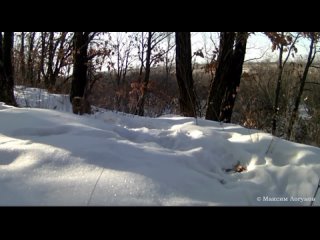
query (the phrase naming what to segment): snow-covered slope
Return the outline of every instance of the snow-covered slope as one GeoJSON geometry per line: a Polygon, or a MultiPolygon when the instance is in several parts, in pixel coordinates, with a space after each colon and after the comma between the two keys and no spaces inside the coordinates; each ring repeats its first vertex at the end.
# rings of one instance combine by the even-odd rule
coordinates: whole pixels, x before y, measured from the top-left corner
{"type": "MultiPolygon", "coordinates": [[[[92,115],[78,116],[71,113],[70,104],[66,100],[66,104],[55,108],[60,110],[29,108],[17,108],[0,103],[0,205],[154,205],[238,205],[242,206],[279,205],[309,205],[317,186],[320,174],[320,149],[313,147],[294,143],[275,138],[268,134],[246,129],[237,125],[225,124],[198,119],[197,124],[194,119],[176,116],[165,116],[153,119],[106,111],[92,115]],[[242,166],[247,166],[247,170],[239,173],[231,170],[239,161],[242,166]]],[[[55,101],[45,103],[45,99],[56,99],[61,102],[67,96],[44,94],[38,102],[52,109],[59,104],[55,101]]],[[[19,88],[16,93],[21,104],[21,93],[19,88]]],[[[29,95],[33,91],[42,96],[37,90],[25,90],[29,95]]],[[[320,202],[316,199],[315,206],[320,202]]]]}

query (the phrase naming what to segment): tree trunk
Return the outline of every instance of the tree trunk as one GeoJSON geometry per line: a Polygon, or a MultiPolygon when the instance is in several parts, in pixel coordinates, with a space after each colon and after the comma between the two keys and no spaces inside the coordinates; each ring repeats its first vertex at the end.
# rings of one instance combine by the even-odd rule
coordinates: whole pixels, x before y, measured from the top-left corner
{"type": "MultiPolygon", "coordinates": [[[[38,71],[37,81],[38,85],[41,81],[41,73],[44,78],[45,78],[45,74],[44,67],[44,63],[46,51],[46,40],[47,32],[41,32],[41,48],[40,65],[38,71]]],[[[46,79],[45,79],[45,83],[46,83],[46,79]]]]}
{"type": "Polygon", "coordinates": [[[174,56],[172,56],[170,57],[169,53],[171,49],[174,46],[171,43],[172,38],[170,33],[170,35],[167,36],[167,46],[165,55],[164,60],[165,68],[165,72],[164,87],[167,88],[170,76],[171,71],[174,58],[174,56]]]}
{"type": "Polygon", "coordinates": [[[141,61],[139,73],[140,79],[139,77],[139,82],[141,81],[142,71],[143,73],[144,61],[144,48],[145,50],[144,43],[144,34],[142,31],[141,36],[141,47],[140,51],[141,53],[141,57],[140,61],[141,61]]]}
{"type": "Polygon", "coordinates": [[[122,80],[122,84],[126,83],[125,82],[126,77],[129,63],[130,51],[131,44],[130,42],[129,49],[128,47],[127,52],[125,56],[125,62],[123,71],[122,80]]]}
{"type": "Polygon", "coordinates": [[[315,55],[315,54],[313,51],[315,39],[315,34],[313,33],[311,33],[311,40],[308,57],[306,65],[302,76],[300,80],[300,86],[298,94],[296,97],[295,102],[294,108],[291,115],[289,122],[289,124],[287,134],[287,139],[290,140],[291,138],[293,127],[294,124],[298,116],[298,112],[301,99],[304,89],[305,84],[307,77],[309,69],[314,59],[315,55]]]}
{"type": "Polygon", "coordinates": [[[0,32],[0,101],[6,102],[7,100],[7,94],[6,89],[7,91],[6,83],[6,79],[4,71],[3,53],[3,41],[2,32],[0,32]]]}
{"type": "Polygon", "coordinates": [[[29,45],[27,63],[27,81],[32,85],[30,86],[34,86],[34,74],[33,57],[33,52],[34,44],[35,32],[30,32],[29,39],[29,45]]]}
{"type": "Polygon", "coordinates": [[[3,67],[3,41],[2,32],[0,32],[0,67],[3,67]]]}
{"type": "Polygon", "coordinates": [[[52,87],[51,83],[52,81],[53,73],[53,69],[54,51],[54,32],[50,32],[49,35],[48,52],[48,58],[47,69],[47,73],[45,79],[45,85],[47,89],[52,87]]]}
{"type": "Polygon", "coordinates": [[[14,95],[14,83],[13,74],[12,57],[12,53],[14,37],[14,33],[12,32],[5,32],[2,40],[2,33],[0,33],[0,88],[0,101],[2,101],[9,105],[17,106],[14,95]]]}
{"type": "Polygon", "coordinates": [[[243,66],[246,50],[246,45],[248,36],[248,32],[238,32],[236,38],[236,43],[232,58],[232,64],[229,70],[230,74],[230,77],[228,78],[227,87],[225,98],[222,107],[221,115],[219,120],[228,123],[230,123],[237,94],[239,89],[243,66]]]}
{"type": "Polygon", "coordinates": [[[218,65],[216,69],[215,77],[211,83],[209,95],[207,101],[206,119],[215,121],[219,121],[220,119],[222,107],[222,102],[226,93],[228,83],[233,82],[230,79],[230,70],[232,65],[233,59],[233,46],[235,38],[235,32],[221,32],[220,39],[220,45],[218,59],[218,65]]]}
{"type": "Polygon", "coordinates": [[[88,61],[87,52],[89,41],[89,36],[90,32],[75,32],[74,35],[74,58],[73,77],[71,86],[70,99],[71,103],[74,97],[83,97],[85,93],[85,89],[87,84],[87,63],[88,61]]]}
{"type": "Polygon", "coordinates": [[[136,109],[135,114],[140,116],[144,116],[144,107],[145,99],[147,92],[147,87],[149,82],[150,70],[151,65],[150,67],[151,61],[150,63],[151,55],[151,46],[152,34],[150,31],[148,34],[147,48],[146,57],[145,74],[143,82],[141,88],[141,95],[139,98],[136,109]]]}
{"type": "MultiPolygon", "coordinates": [[[[283,55],[284,45],[282,44],[280,44],[279,53],[278,71],[277,82],[275,99],[274,108],[274,112],[272,122],[272,135],[276,135],[277,120],[279,111],[279,99],[281,87],[282,78],[283,70],[283,65],[282,61],[283,55]]],[[[282,39],[284,36],[284,32],[282,32],[281,35],[282,39]]]]}
{"type": "Polygon", "coordinates": [[[196,107],[195,109],[196,100],[193,83],[192,71],[191,54],[191,39],[190,32],[176,32],[176,76],[178,84],[179,90],[179,99],[180,111],[183,116],[196,117],[196,107]]]}
{"type": "MultiPolygon", "coordinates": [[[[61,32],[60,38],[61,39],[57,40],[56,46],[57,46],[59,42],[59,48],[57,52],[56,60],[54,68],[54,70],[52,70],[52,74],[50,78],[50,87],[55,87],[56,83],[60,70],[63,65],[64,57],[64,47],[66,39],[67,32],[61,32]]],[[[54,51],[55,53],[55,48],[54,51]]]]}
{"type": "Polygon", "coordinates": [[[20,73],[16,75],[19,76],[20,76],[20,81],[21,83],[25,83],[25,74],[26,70],[25,67],[26,69],[25,62],[25,47],[24,49],[25,41],[25,33],[23,32],[21,32],[21,37],[20,54],[20,73]]]}

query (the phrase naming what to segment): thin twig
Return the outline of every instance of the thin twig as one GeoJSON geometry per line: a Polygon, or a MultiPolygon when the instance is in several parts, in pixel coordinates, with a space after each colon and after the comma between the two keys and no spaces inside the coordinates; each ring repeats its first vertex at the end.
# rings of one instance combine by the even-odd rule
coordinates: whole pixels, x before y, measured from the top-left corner
{"type": "Polygon", "coordinates": [[[266,156],[268,154],[271,148],[273,141],[274,143],[274,138],[273,135],[267,150],[265,154],[266,156]]]}
{"type": "Polygon", "coordinates": [[[320,187],[320,179],[319,177],[318,185],[312,200],[310,206],[313,206],[314,200],[317,194],[320,187]]]}
{"type": "Polygon", "coordinates": [[[104,170],[104,168],[103,168],[98,178],[97,179],[93,189],[90,195],[90,197],[87,204],[88,207],[92,199],[94,191],[95,191],[97,184],[99,181],[101,177],[104,170]]]}
{"type": "Polygon", "coordinates": [[[245,60],[244,62],[249,62],[250,61],[262,59],[265,55],[269,49],[268,47],[262,54],[260,57],[253,58],[245,60]]]}

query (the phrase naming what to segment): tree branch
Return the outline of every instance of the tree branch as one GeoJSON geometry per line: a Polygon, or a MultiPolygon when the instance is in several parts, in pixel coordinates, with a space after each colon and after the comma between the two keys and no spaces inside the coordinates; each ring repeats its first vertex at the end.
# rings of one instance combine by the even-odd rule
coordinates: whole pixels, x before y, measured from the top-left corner
{"type": "Polygon", "coordinates": [[[307,84],[311,84],[320,85],[320,83],[318,82],[304,82],[307,84]]]}
{"type": "Polygon", "coordinates": [[[268,47],[260,57],[253,58],[245,60],[244,62],[249,62],[250,61],[262,59],[266,53],[269,49],[268,47]]]}

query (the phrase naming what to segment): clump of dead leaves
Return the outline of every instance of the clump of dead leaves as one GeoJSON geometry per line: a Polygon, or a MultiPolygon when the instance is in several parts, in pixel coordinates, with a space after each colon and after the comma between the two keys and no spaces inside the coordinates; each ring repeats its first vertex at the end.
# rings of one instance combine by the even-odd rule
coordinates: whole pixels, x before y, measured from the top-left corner
{"type": "Polygon", "coordinates": [[[238,163],[235,165],[230,169],[225,169],[226,172],[236,172],[240,173],[244,171],[247,171],[247,167],[241,164],[239,160],[238,163]]]}

